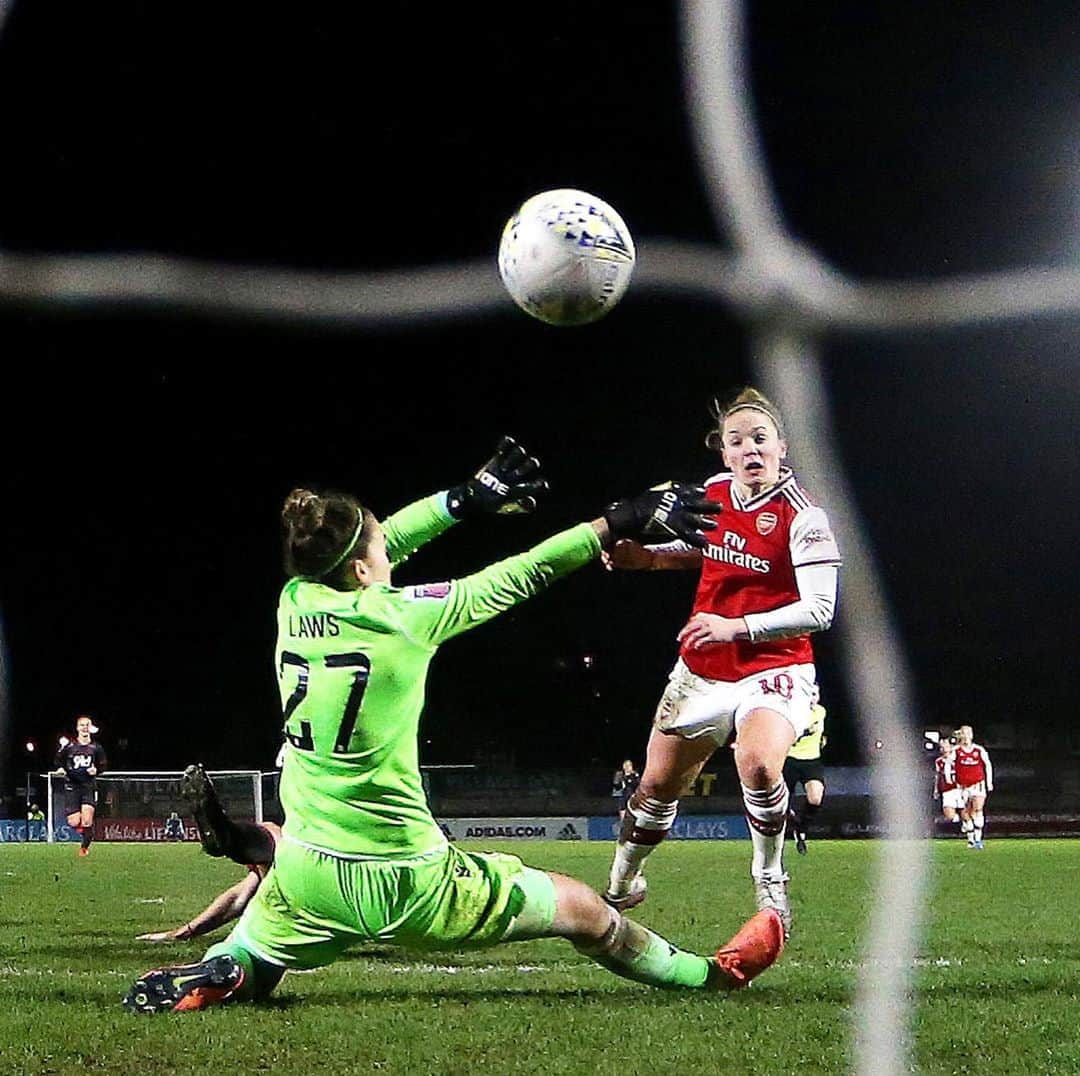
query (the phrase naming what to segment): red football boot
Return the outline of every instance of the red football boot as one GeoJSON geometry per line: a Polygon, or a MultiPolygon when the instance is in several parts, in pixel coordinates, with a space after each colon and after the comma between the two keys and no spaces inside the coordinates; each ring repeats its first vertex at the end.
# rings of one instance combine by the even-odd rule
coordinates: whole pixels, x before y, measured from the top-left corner
{"type": "Polygon", "coordinates": [[[715,985],[722,989],[739,989],[748,985],[752,979],[772,965],[782,953],[784,946],[784,926],[779,914],[774,908],[767,908],[758,912],[748,920],[730,941],[716,952],[713,965],[715,972],[715,985]]]}

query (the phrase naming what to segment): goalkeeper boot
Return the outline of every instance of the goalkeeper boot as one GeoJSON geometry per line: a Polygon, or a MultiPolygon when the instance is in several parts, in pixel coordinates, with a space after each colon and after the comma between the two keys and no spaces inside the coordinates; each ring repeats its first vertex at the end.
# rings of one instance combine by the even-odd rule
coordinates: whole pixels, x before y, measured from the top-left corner
{"type": "Polygon", "coordinates": [[[795,838],[796,850],[798,854],[803,855],[807,854],[807,844],[806,833],[799,831],[795,831],[795,838]]]}
{"type": "Polygon", "coordinates": [[[639,873],[632,879],[628,890],[625,894],[617,895],[607,891],[602,894],[602,898],[606,904],[620,912],[624,912],[637,906],[645,900],[647,893],[647,883],[644,877],[639,873]]]}
{"type": "Polygon", "coordinates": [[[710,975],[710,983],[721,989],[739,989],[748,985],[752,979],[772,965],[783,951],[786,933],[782,919],[778,912],[771,907],[760,911],[748,920],[732,939],[714,954],[710,975]]]}
{"type": "Polygon", "coordinates": [[[792,918],[787,890],[788,875],[784,874],[777,876],[765,876],[754,879],[756,903],[759,910],[774,909],[778,914],[783,924],[785,940],[790,937],[792,922],[792,918]]]}
{"type": "Polygon", "coordinates": [[[187,802],[195,819],[204,852],[213,857],[226,856],[229,845],[229,821],[218,799],[212,783],[201,764],[194,764],[186,768],[181,780],[181,794],[187,802]]]}
{"type": "Polygon", "coordinates": [[[129,1011],[142,1013],[177,1012],[200,1009],[226,1000],[242,986],[245,978],[243,967],[234,957],[226,954],[195,964],[153,970],[146,973],[135,981],[124,998],[123,1005],[129,1011]]]}

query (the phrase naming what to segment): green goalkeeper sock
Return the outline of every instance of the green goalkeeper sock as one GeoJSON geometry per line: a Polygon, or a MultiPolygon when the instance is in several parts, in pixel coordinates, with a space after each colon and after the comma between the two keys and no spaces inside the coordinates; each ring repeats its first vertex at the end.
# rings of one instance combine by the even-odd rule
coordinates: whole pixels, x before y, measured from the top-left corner
{"type": "Polygon", "coordinates": [[[579,951],[616,975],[649,985],[667,988],[700,988],[707,985],[711,965],[708,959],[680,949],[641,925],[619,915],[605,936],[596,943],[576,946],[579,951]]]}

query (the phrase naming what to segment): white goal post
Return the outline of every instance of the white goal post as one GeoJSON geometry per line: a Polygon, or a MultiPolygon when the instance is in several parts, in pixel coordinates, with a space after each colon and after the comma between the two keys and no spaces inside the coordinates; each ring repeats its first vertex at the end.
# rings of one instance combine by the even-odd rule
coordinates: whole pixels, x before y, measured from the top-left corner
{"type": "MultiPolygon", "coordinates": [[[[184,771],[126,771],[112,770],[97,778],[98,801],[95,810],[95,823],[156,820],[162,825],[172,811],[176,811],[182,819],[189,820],[185,801],[180,794],[180,783],[184,771]]],[[[263,773],[259,770],[218,770],[207,772],[226,811],[232,818],[263,822],[263,773]]],[[[51,843],[56,840],[56,828],[66,820],[64,797],[64,777],[51,773],[40,775],[47,783],[46,839],[51,843]]]]}

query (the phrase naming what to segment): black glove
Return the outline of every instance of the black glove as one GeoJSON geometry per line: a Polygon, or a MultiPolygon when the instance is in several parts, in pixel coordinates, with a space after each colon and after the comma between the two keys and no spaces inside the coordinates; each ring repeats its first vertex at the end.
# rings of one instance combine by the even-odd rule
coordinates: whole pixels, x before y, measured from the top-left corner
{"type": "Polygon", "coordinates": [[[540,464],[509,436],[504,436],[500,441],[495,453],[468,481],[449,490],[447,496],[447,507],[451,515],[458,519],[486,513],[506,514],[527,513],[536,509],[537,496],[548,489],[548,481],[539,475],[540,464]]]}
{"type": "Polygon", "coordinates": [[[640,495],[610,504],[603,513],[614,541],[627,538],[647,543],[663,543],[680,540],[697,547],[705,547],[708,538],[701,532],[716,529],[717,523],[706,515],[721,512],[723,505],[704,499],[705,487],[675,482],[665,482],[640,495]]]}

